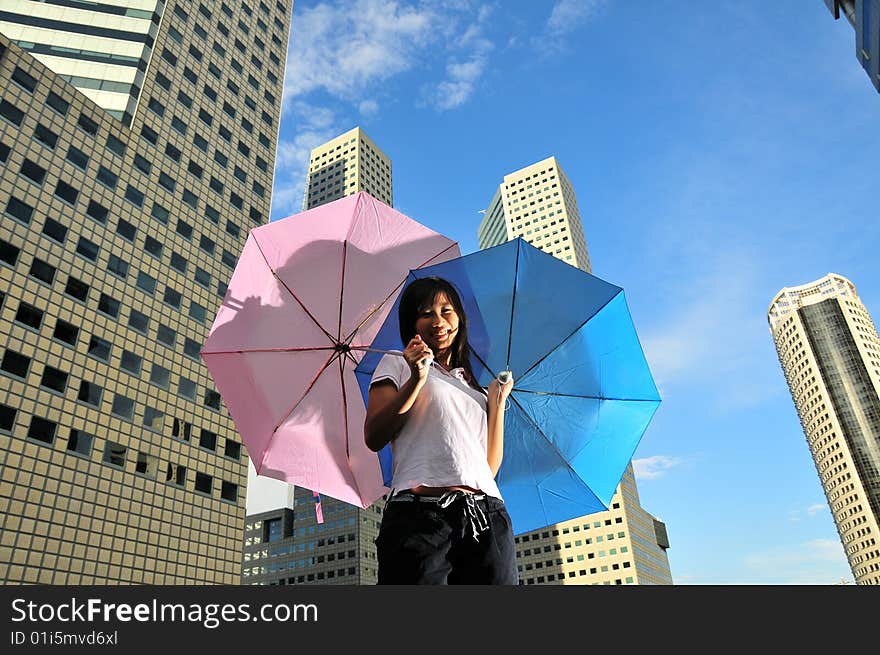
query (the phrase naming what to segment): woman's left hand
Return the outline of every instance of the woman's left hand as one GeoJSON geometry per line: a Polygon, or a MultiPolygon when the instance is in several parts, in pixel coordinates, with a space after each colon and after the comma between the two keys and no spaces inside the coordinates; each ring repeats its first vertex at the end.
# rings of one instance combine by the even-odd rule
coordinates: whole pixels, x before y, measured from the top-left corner
{"type": "Polygon", "coordinates": [[[512,390],[514,382],[512,376],[505,384],[501,384],[497,379],[492,380],[488,388],[488,398],[490,402],[503,407],[508,397],[512,390]]]}

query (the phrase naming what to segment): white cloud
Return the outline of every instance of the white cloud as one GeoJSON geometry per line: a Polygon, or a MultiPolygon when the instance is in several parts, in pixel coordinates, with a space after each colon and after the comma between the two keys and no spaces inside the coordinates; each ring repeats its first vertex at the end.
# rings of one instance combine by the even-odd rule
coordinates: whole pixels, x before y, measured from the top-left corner
{"type": "Polygon", "coordinates": [[[559,0],[554,6],[547,21],[545,29],[548,36],[557,37],[565,35],[573,31],[595,15],[597,11],[603,3],[603,0],[559,0]]]}
{"type": "Polygon", "coordinates": [[[827,585],[840,583],[842,577],[851,578],[842,545],[839,541],[827,539],[816,539],[789,547],[777,547],[749,554],[744,559],[744,564],[752,573],[753,584],[812,584],[827,585]]]}
{"type": "Polygon", "coordinates": [[[662,477],[673,468],[682,465],[685,459],[679,457],[660,455],[643,458],[633,459],[632,463],[636,480],[656,479],[662,477]]]}
{"type": "Polygon", "coordinates": [[[358,109],[359,113],[363,116],[371,116],[376,114],[379,110],[379,105],[377,101],[369,99],[363,101],[359,104],[358,109]]]}
{"type": "Polygon", "coordinates": [[[828,505],[824,503],[817,503],[808,507],[806,511],[809,516],[814,516],[821,512],[823,512],[828,509],[828,505]]]}

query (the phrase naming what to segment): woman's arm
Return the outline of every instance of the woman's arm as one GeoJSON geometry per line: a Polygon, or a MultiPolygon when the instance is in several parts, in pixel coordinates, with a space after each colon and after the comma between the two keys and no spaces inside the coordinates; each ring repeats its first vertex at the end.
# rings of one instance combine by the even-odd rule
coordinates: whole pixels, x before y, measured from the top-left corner
{"type": "Polygon", "coordinates": [[[491,382],[488,389],[487,408],[487,426],[488,430],[487,445],[487,458],[492,474],[496,476],[501,465],[503,457],[504,429],[504,422],[505,404],[513,386],[513,379],[502,385],[496,379],[491,382]]]}
{"type": "Polygon", "coordinates": [[[403,351],[403,355],[410,367],[411,374],[408,380],[398,390],[393,383],[387,380],[380,381],[370,387],[364,429],[365,443],[370,450],[377,452],[396,437],[407,421],[409,411],[412,407],[427,379],[428,366],[418,366],[425,356],[434,356],[429,347],[416,335],[403,351]]]}

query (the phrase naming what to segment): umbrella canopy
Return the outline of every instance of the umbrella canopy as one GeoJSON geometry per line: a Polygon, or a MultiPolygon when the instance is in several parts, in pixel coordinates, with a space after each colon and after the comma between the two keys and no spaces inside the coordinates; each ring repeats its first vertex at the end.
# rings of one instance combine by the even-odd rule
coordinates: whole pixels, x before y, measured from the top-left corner
{"type": "Polygon", "coordinates": [[[365,408],[353,373],[357,362],[350,348],[369,346],[399,293],[408,270],[459,256],[458,245],[363,192],[251,230],[201,354],[259,474],[282,480],[366,508],[386,491],[375,454],[365,447],[363,435],[365,408]]]}
{"type": "MultiPolygon", "coordinates": [[[[438,275],[458,287],[467,315],[472,368],[484,388],[501,370],[511,370],[515,381],[505,419],[504,457],[497,479],[517,534],[608,508],[620,479],[657,407],[660,399],[637,336],[622,289],[563,262],[519,239],[437,265],[411,271],[408,280],[438,275]]],[[[396,306],[378,333],[372,348],[383,350],[400,348],[396,306]]],[[[381,355],[370,351],[357,368],[358,381],[366,398],[371,376],[381,355]]],[[[390,482],[390,448],[379,453],[385,479],[390,482]]]]}

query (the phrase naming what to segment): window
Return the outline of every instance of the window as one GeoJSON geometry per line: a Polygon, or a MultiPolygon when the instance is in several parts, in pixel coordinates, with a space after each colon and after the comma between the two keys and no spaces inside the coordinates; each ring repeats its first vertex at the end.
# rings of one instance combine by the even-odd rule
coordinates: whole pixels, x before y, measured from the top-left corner
{"type": "MultiPolygon", "coordinates": [[[[189,67],[185,67],[183,74],[184,78],[194,85],[198,83],[198,77],[196,73],[191,69],[189,67]]],[[[178,96],[178,99],[181,100],[181,94],[185,97],[188,102],[187,107],[191,107],[193,101],[187,96],[181,92],[178,96]]]]}
{"type": "Polygon", "coordinates": [[[172,128],[182,135],[186,135],[188,129],[186,123],[181,119],[178,116],[174,115],[171,124],[172,128]]]}
{"type": "Polygon", "coordinates": [[[147,294],[152,295],[155,293],[156,283],[156,279],[140,270],[136,282],[136,286],[147,294]]]}
{"type": "Polygon", "coordinates": [[[197,472],[195,479],[195,490],[202,493],[210,494],[212,491],[213,478],[209,475],[197,472]]]}
{"type": "Polygon", "coordinates": [[[176,232],[186,239],[190,240],[192,236],[193,230],[192,226],[187,223],[181,219],[177,221],[176,232]]]}
{"type": "Polygon", "coordinates": [[[101,224],[105,224],[108,216],[109,210],[105,207],[93,200],[90,200],[86,213],[90,218],[101,224]]]}
{"type": "Polygon", "coordinates": [[[154,130],[148,126],[144,125],[141,130],[141,135],[145,140],[154,145],[158,144],[158,133],[154,130]]]}
{"type": "Polygon", "coordinates": [[[101,397],[103,392],[103,388],[92,382],[81,380],[80,387],[78,394],[77,399],[82,402],[95,407],[100,407],[101,397]]]}
{"type": "Polygon", "coordinates": [[[188,172],[198,179],[201,179],[203,175],[203,168],[191,159],[188,165],[188,172]]]}
{"type": "Polygon", "coordinates": [[[124,156],[126,149],[126,145],[120,140],[112,135],[108,135],[106,146],[110,151],[120,156],[124,156]]]}
{"type": "Polygon", "coordinates": [[[200,135],[196,134],[193,140],[194,145],[206,153],[208,149],[208,144],[207,140],[200,135]]]}
{"type": "Polygon", "coordinates": [[[144,174],[149,175],[152,167],[150,162],[146,158],[139,154],[136,154],[133,162],[135,167],[144,174]]]}
{"type": "Polygon", "coordinates": [[[196,383],[188,379],[181,377],[179,381],[178,390],[178,394],[195,401],[197,388],[196,383]]]}
{"type": "Polygon", "coordinates": [[[187,260],[182,256],[176,252],[172,251],[170,263],[172,268],[183,274],[186,274],[187,266],[187,260]]]}
{"type": "Polygon", "coordinates": [[[192,339],[185,338],[184,350],[184,354],[194,359],[199,360],[200,354],[200,344],[192,339]]]}
{"type": "Polygon", "coordinates": [[[235,165],[234,171],[234,175],[238,180],[242,182],[246,182],[247,177],[245,171],[239,167],[235,165]]]}
{"type": "MultiPolygon", "coordinates": [[[[149,478],[155,479],[159,469],[159,461],[158,457],[142,452],[138,452],[135,469],[136,473],[141,474],[149,478]]],[[[146,413],[145,415],[145,426],[146,424],[146,413]]]]}
{"type": "Polygon", "coordinates": [[[167,224],[170,213],[170,211],[157,203],[154,203],[153,207],[151,211],[151,216],[164,225],[167,224]]]}
{"type": "Polygon", "coordinates": [[[217,433],[202,428],[200,433],[199,446],[212,451],[216,451],[217,433]]]}
{"type": "Polygon", "coordinates": [[[159,71],[156,76],[156,81],[159,86],[166,90],[170,92],[171,88],[171,80],[159,71]]]}
{"type": "Polygon", "coordinates": [[[133,418],[135,404],[133,400],[119,394],[115,394],[114,397],[111,409],[111,413],[120,417],[130,420],[133,418]]]}
{"type": "Polygon", "coordinates": [[[0,103],[0,115],[8,120],[16,126],[20,126],[24,116],[24,112],[5,100],[1,100],[0,103]]]}
{"type": "Polygon", "coordinates": [[[157,341],[173,348],[176,340],[176,332],[169,327],[163,324],[159,324],[156,335],[157,341]]]}
{"type": "Polygon", "coordinates": [[[219,224],[220,214],[218,210],[210,205],[206,205],[205,212],[205,216],[215,224],[219,224]]]}
{"type": "Polygon", "coordinates": [[[166,286],[164,294],[163,301],[167,304],[178,309],[180,308],[181,300],[181,293],[171,288],[166,286]]]}
{"type": "Polygon", "coordinates": [[[205,235],[200,236],[200,242],[199,247],[203,250],[209,254],[213,254],[215,249],[215,242],[209,238],[205,235]]]}
{"type": "Polygon", "coordinates": [[[146,334],[148,330],[150,321],[148,316],[134,309],[131,309],[129,317],[128,326],[139,333],[146,334]]]}
{"type": "Polygon", "coordinates": [[[46,104],[55,111],[63,116],[67,114],[69,107],[69,103],[54,92],[49,91],[46,100],[46,104]]]}
{"type": "Polygon", "coordinates": [[[26,378],[31,359],[17,352],[7,349],[0,364],[0,369],[17,377],[26,378]]]}
{"type": "Polygon", "coordinates": [[[200,109],[198,117],[203,122],[207,125],[211,126],[213,122],[213,118],[209,112],[204,109],[200,109]]]}
{"type": "Polygon", "coordinates": [[[173,25],[169,27],[169,36],[175,41],[180,44],[184,43],[183,42],[183,36],[173,25]]]}
{"type": "Polygon", "coordinates": [[[237,260],[236,256],[232,253],[224,249],[222,256],[222,260],[223,264],[232,269],[236,267],[237,260]]]}
{"type": "Polygon", "coordinates": [[[161,258],[163,247],[162,243],[150,236],[146,236],[144,244],[144,250],[151,255],[157,258],[161,258]]]}
{"type": "Polygon", "coordinates": [[[148,108],[160,117],[164,116],[165,108],[163,104],[153,97],[150,97],[148,104],[148,108]]]}
{"type": "Polygon", "coordinates": [[[128,263],[117,256],[110,254],[107,269],[109,272],[121,278],[125,279],[128,273],[129,267],[128,263]]]}
{"type": "Polygon", "coordinates": [[[40,386],[62,393],[65,392],[68,375],[67,373],[59,369],[46,365],[44,369],[40,384],[40,386]]]}
{"type": "Polygon", "coordinates": [[[204,405],[210,408],[217,410],[221,410],[221,398],[219,393],[215,391],[211,390],[206,390],[204,398],[204,405]]]}
{"type": "Polygon", "coordinates": [[[189,308],[189,316],[194,319],[200,322],[204,322],[206,317],[206,308],[192,301],[191,300],[189,308]]]}
{"type": "Polygon", "coordinates": [[[139,208],[143,206],[144,200],[144,194],[139,190],[132,185],[128,185],[124,198],[135,206],[139,208]]]}
{"type": "Polygon", "coordinates": [[[231,204],[240,210],[244,209],[243,208],[243,198],[233,192],[230,195],[230,200],[231,204]]]}
{"type": "Polygon", "coordinates": [[[45,179],[46,169],[27,159],[25,159],[21,166],[20,173],[27,178],[40,186],[45,179]]]}
{"type": "Polygon", "coordinates": [[[218,282],[216,294],[221,298],[225,298],[228,289],[228,285],[223,282],[218,282]]]}
{"type": "Polygon", "coordinates": [[[19,323],[38,330],[42,324],[43,312],[34,306],[24,302],[20,302],[19,306],[14,320],[19,323]]]}
{"type": "Polygon", "coordinates": [[[142,365],[142,358],[131,351],[123,350],[120,365],[122,369],[134,375],[139,375],[142,365]]]}
{"type": "Polygon", "coordinates": [[[101,165],[98,169],[97,180],[110,189],[115,189],[118,181],[118,176],[107,168],[101,165]]]}
{"type": "Polygon", "coordinates": [[[68,149],[66,156],[66,159],[72,163],[76,167],[82,170],[86,170],[88,164],[89,158],[85,153],[74,146],[71,145],[68,149]]]}
{"type": "Polygon", "coordinates": [[[214,160],[222,166],[226,167],[228,163],[228,157],[223,153],[219,150],[215,150],[214,156],[214,160]]]}
{"type": "Polygon", "coordinates": [[[237,492],[238,486],[233,483],[225,481],[222,481],[221,488],[221,498],[228,501],[235,502],[237,501],[237,492]]]}
{"type": "Polygon", "coordinates": [[[209,272],[199,267],[196,267],[195,282],[207,288],[209,288],[211,284],[211,276],[209,272]]]}
{"type": "Polygon", "coordinates": [[[67,282],[64,293],[78,300],[86,302],[89,289],[89,285],[76,278],[69,276],[67,282]]]}
{"type": "Polygon", "coordinates": [[[25,224],[29,224],[34,210],[33,207],[21,201],[13,196],[11,196],[8,201],[5,213],[25,224]]]}
{"type": "Polygon", "coordinates": [[[169,158],[176,162],[179,162],[181,157],[181,151],[175,146],[170,142],[166,144],[165,153],[169,158]]]}
{"type": "Polygon", "coordinates": [[[159,185],[167,190],[172,193],[176,190],[176,182],[171,176],[164,172],[161,172],[158,181],[159,185]]]}
{"type": "Polygon", "coordinates": [[[218,130],[218,134],[226,141],[231,143],[231,138],[232,136],[231,131],[221,124],[218,130]]]}
{"type": "Polygon", "coordinates": [[[78,331],[78,327],[61,319],[57,319],[55,328],[52,337],[67,344],[75,346],[77,341],[78,331]]]}
{"type": "Polygon", "coordinates": [[[109,362],[111,352],[112,344],[108,341],[102,338],[93,335],[90,340],[88,351],[88,355],[105,362],[109,362]]]}
{"type": "Polygon", "coordinates": [[[162,58],[166,60],[172,67],[176,66],[177,60],[178,60],[177,56],[172,53],[168,48],[164,48],[161,54],[162,58]]]}
{"type": "Polygon", "coordinates": [[[136,229],[134,225],[123,219],[119,219],[116,230],[116,233],[129,241],[134,242],[136,233],[136,229]]]}
{"type": "Polygon", "coordinates": [[[38,124],[34,132],[34,137],[46,146],[51,150],[54,150],[59,136],[42,124],[38,124]]]}
{"type": "Polygon", "coordinates": [[[222,76],[222,73],[218,66],[213,63],[209,61],[208,70],[216,79],[220,80],[222,76]]]}
{"type": "Polygon", "coordinates": [[[102,460],[103,462],[117,467],[124,468],[127,448],[124,446],[115,442],[107,441],[104,450],[102,460]]]}
{"type": "Polygon", "coordinates": [[[70,452],[80,455],[89,456],[91,453],[94,440],[94,436],[83,431],[71,429],[66,449],[70,452]]]}
{"type": "Polygon", "coordinates": [[[217,92],[213,88],[206,84],[204,87],[203,91],[206,97],[207,97],[213,101],[217,101],[217,92]]]}
{"type": "Polygon", "coordinates": [[[219,195],[222,195],[224,188],[224,186],[221,181],[213,176],[211,176],[209,184],[210,188],[219,195]]]}
{"type": "Polygon", "coordinates": [[[29,275],[47,284],[51,285],[54,279],[56,268],[35,257],[32,261],[32,264],[29,273],[29,275]]]}
{"type": "Polygon", "coordinates": [[[50,218],[46,218],[42,232],[44,234],[51,239],[59,243],[63,244],[65,240],[67,231],[68,228],[60,223],[50,218]]]}
{"type": "Polygon", "coordinates": [[[169,387],[170,381],[170,370],[157,364],[153,364],[150,376],[150,382],[155,385],[166,389],[169,387]]]}
{"type": "Polygon", "coordinates": [[[80,237],[76,249],[76,253],[88,260],[94,262],[97,260],[99,250],[99,246],[95,243],[89,240],[84,237],[80,237]]]}
{"type": "Polygon", "coordinates": [[[120,306],[120,302],[104,293],[101,293],[98,306],[98,310],[114,318],[118,317],[120,306]]]}
{"type": "Polygon", "coordinates": [[[27,434],[28,438],[48,444],[53,443],[57,426],[55,422],[37,416],[33,416],[27,434]]]}
{"type": "Polygon", "coordinates": [[[240,229],[238,225],[231,221],[227,220],[226,227],[226,232],[235,237],[240,237],[240,229]]]}
{"type": "Polygon", "coordinates": [[[186,467],[179,465],[172,465],[169,461],[166,476],[166,481],[173,481],[174,484],[178,486],[184,486],[186,481],[186,467]]]}
{"type": "Polygon", "coordinates": [[[224,456],[235,460],[239,460],[241,452],[241,444],[237,442],[231,440],[227,438],[225,442],[224,456]]]}
{"type": "Polygon", "coordinates": [[[14,267],[17,262],[18,256],[21,249],[4,240],[0,239],[0,261],[14,267]]]}
{"type": "Polygon", "coordinates": [[[223,111],[228,115],[233,118],[235,118],[236,112],[235,108],[230,104],[228,102],[224,102],[223,107],[223,111]]]}

